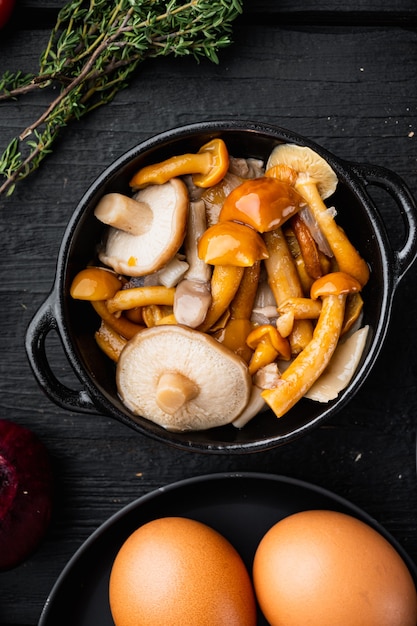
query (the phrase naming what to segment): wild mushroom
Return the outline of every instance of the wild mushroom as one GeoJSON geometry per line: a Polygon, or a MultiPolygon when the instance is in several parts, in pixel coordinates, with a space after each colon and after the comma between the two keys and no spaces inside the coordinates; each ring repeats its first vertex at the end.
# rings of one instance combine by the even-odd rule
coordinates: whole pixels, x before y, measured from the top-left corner
{"type": "Polygon", "coordinates": [[[319,278],[312,286],[311,295],[313,299],[322,297],[322,305],[319,318],[315,327],[313,337],[307,346],[291,363],[283,373],[276,388],[263,390],[262,396],[272,409],[277,417],[281,417],[304,396],[328,365],[338,343],[343,324],[347,294],[360,291],[361,285],[356,279],[347,274],[340,272],[336,272],[319,278]]]}
{"type": "Polygon", "coordinates": [[[198,256],[207,263],[215,265],[230,265],[244,267],[252,266],[256,261],[266,259],[268,255],[265,245],[260,235],[252,228],[244,224],[232,221],[224,221],[213,225],[204,232],[198,243],[198,256]]]}
{"type": "Polygon", "coordinates": [[[223,140],[216,138],[203,145],[197,153],[189,153],[172,157],[162,162],[146,166],[137,172],[130,181],[130,186],[134,189],[139,189],[151,184],[162,184],[175,177],[192,174],[193,183],[198,187],[205,188],[213,186],[221,180],[225,175],[228,169],[229,163],[229,157],[227,147],[223,140]]]}
{"type": "Polygon", "coordinates": [[[211,302],[210,280],[212,269],[204,260],[200,259],[198,255],[197,242],[206,229],[205,203],[201,200],[196,202],[191,202],[187,221],[188,225],[184,243],[186,260],[189,266],[182,281],[177,285],[174,300],[174,314],[178,323],[194,328],[198,327],[204,320],[211,302]]]}
{"type": "Polygon", "coordinates": [[[248,363],[250,361],[253,351],[247,344],[246,340],[253,328],[251,317],[254,303],[258,288],[261,266],[259,261],[253,265],[244,269],[244,272],[237,291],[232,300],[229,308],[230,316],[223,328],[222,328],[213,336],[225,346],[240,356],[248,363]]]}
{"type": "MultiPolygon", "coordinates": [[[[141,276],[152,273],[160,269],[175,255],[182,244],[185,235],[188,206],[188,193],[185,184],[179,179],[173,179],[162,185],[152,185],[137,193],[134,200],[127,198],[125,211],[114,210],[111,197],[104,197],[95,210],[96,217],[110,226],[103,248],[99,251],[99,257],[102,262],[116,271],[127,276],[141,276]],[[137,202],[140,209],[131,203],[137,202]],[[130,212],[131,221],[127,218],[130,212]],[[131,210],[132,206],[139,210],[131,210]]],[[[121,205],[120,196],[116,204],[121,205]]]]}
{"type": "Polygon", "coordinates": [[[222,316],[226,312],[238,289],[242,279],[245,268],[231,265],[214,265],[211,281],[211,292],[212,300],[206,316],[203,322],[197,329],[201,332],[208,332],[212,327],[222,316]]]}
{"type": "Polygon", "coordinates": [[[244,361],[225,348],[210,336],[180,325],[154,327],[143,331],[127,344],[119,358],[116,377],[119,394],[127,407],[135,414],[150,420],[169,430],[183,431],[188,430],[202,430],[227,424],[240,414],[249,400],[251,389],[251,379],[244,361]]]}
{"type": "MultiPolygon", "coordinates": [[[[297,271],[282,228],[278,228],[273,231],[268,232],[264,234],[264,238],[269,256],[265,262],[268,278],[268,282],[275,297],[277,307],[290,298],[304,296],[303,291],[297,271]]],[[[308,320],[294,320],[290,336],[291,351],[293,355],[299,354],[308,344],[311,340],[313,331],[311,322],[308,320]]]]}
{"type": "Polygon", "coordinates": [[[72,298],[82,300],[95,301],[106,300],[114,295],[122,286],[122,281],[116,274],[106,268],[96,267],[88,267],[77,273],[72,282],[70,289],[70,294],[72,298]]]}
{"type": "Polygon", "coordinates": [[[306,203],[299,193],[289,184],[271,177],[261,177],[247,180],[231,191],[225,200],[219,216],[219,222],[232,221],[241,222],[253,227],[257,231],[261,233],[272,230],[281,226],[306,203]]]}
{"type": "Polygon", "coordinates": [[[298,173],[295,187],[305,200],[313,214],[323,234],[327,240],[338,264],[338,269],[353,276],[364,286],[369,279],[369,269],[367,264],[350,241],[344,232],[336,223],[333,215],[323,201],[335,191],[337,183],[337,176],[326,160],[310,148],[291,144],[280,144],[272,152],[267,163],[267,168],[280,163],[290,166],[298,173]]]}
{"type": "Polygon", "coordinates": [[[252,376],[261,368],[275,361],[279,356],[284,360],[290,360],[291,352],[289,341],[281,336],[276,327],[270,324],[266,324],[257,327],[249,334],[246,340],[248,346],[254,350],[249,366],[249,372],[252,376]]]}

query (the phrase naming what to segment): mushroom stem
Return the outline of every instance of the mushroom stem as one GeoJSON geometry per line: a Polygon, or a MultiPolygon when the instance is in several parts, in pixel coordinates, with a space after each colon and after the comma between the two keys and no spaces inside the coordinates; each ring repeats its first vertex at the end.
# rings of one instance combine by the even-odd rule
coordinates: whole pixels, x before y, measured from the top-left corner
{"type": "Polygon", "coordinates": [[[95,208],[94,215],[103,223],[133,235],[141,235],[147,232],[151,226],[153,219],[153,213],[149,205],[145,202],[138,201],[132,198],[119,193],[110,193],[103,196],[95,208]]]}
{"type": "Polygon", "coordinates": [[[121,311],[154,304],[163,305],[173,305],[174,301],[175,287],[170,288],[158,285],[149,286],[128,288],[119,290],[113,297],[107,300],[107,306],[110,313],[117,313],[121,311]]]}
{"type": "Polygon", "coordinates": [[[213,269],[211,284],[212,301],[203,324],[197,329],[202,332],[207,332],[219,319],[228,308],[238,290],[245,268],[231,265],[224,266],[222,265],[216,265],[213,269]]]}
{"type": "MultiPolygon", "coordinates": [[[[274,230],[264,234],[264,238],[269,256],[265,261],[265,266],[267,271],[268,281],[275,298],[277,307],[280,307],[287,299],[295,297],[303,297],[303,291],[294,262],[283,232],[281,228],[274,230]]],[[[298,354],[307,346],[312,337],[312,323],[308,320],[295,320],[290,336],[291,349],[293,354],[298,354]]]]}
{"type": "Polygon", "coordinates": [[[299,401],[318,378],[327,366],[337,346],[343,322],[345,307],[346,294],[330,295],[323,297],[321,313],[314,331],[313,338],[305,349],[300,353],[283,373],[277,387],[273,389],[267,389],[262,392],[262,396],[278,417],[282,416],[299,401]]]}
{"type": "Polygon", "coordinates": [[[195,383],[179,372],[167,372],[162,374],[158,382],[157,386],[155,399],[160,409],[170,415],[173,415],[190,401],[198,395],[199,391],[198,387],[195,383]]]}
{"type": "Polygon", "coordinates": [[[196,202],[191,202],[188,215],[187,230],[184,243],[185,247],[185,254],[189,267],[183,279],[177,286],[174,301],[174,314],[177,322],[196,329],[204,320],[211,303],[210,280],[212,268],[198,256],[197,242],[206,229],[205,202],[201,200],[196,202]]]}
{"type": "Polygon", "coordinates": [[[171,157],[159,163],[146,166],[137,172],[130,181],[130,184],[133,189],[139,189],[151,184],[162,184],[173,178],[192,174],[194,184],[199,187],[203,188],[212,186],[218,183],[223,178],[227,171],[229,163],[228,151],[224,142],[220,139],[215,139],[203,145],[197,153],[188,153],[171,157]]]}
{"type": "Polygon", "coordinates": [[[336,260],[340,270],[349,274],[355,278],[364,286],[367,282],[369,278],[369,269],[367,264],[342,230],[335,221],[333,216],[324,203],[320,195],[316,182],[305,175],[300,175],[297,180],[296,187],[300,194],[304,197],[315,217],[323,234],[328,242],[336,260]]]}

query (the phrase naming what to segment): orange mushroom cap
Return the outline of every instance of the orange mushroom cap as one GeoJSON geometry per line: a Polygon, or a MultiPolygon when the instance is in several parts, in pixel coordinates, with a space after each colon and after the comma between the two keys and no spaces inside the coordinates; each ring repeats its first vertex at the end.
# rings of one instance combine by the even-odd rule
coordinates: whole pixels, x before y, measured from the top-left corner
{"type": "Polygon", "coordinates": [[[287,182],[266,176],[247,180],[231,191],[227,197],[220,212],[219,221],[229,221],[233,220],[247,224],[251,226],[261,233],[276,229],[298,211],[305,202],[299,193],[287,182]]]}
{"type": "Polygon", "coordinates": [[[268,253],[264,242],[260,235],[250,227],[236,222],[219,222],[206,230],[201,237],[198,243],[198,256],[207,263],[214,265],[232,265],[240,267],[248,267],[253,265],[257,261],[268,258],[268,253]]]}
{"type": "Polygon", "coordinates": [[[291,357],[291,348],[288,339],[281,336],[276,327],[270,324],[264,324],[255,328],[248,336],[246,340],[247,345],[252,349],[256,349],[259,344],[264,341],[269,342],[279,355],[281,355],[284,360],[289,360],[291,357]]]}
{"type": "Polygon", "coordinates": [[[313,284],[310,291],[310,295],[313,300],[315,300],[320,297],[331,295],[338,295],[355,293],[361,291],[362,287],[359,281],[350,275],[344,272],[331,272],[317,279],[313,284]]]}
{"type": "Polygon", "coordinates": [[[73,279],[70,289],[70,294],[72,298],[81,300],[96,301],[106,300],[113,297],[116,292],[121,289],[122,283],[119,277],[114,273],[106,268],[96,267],[89,267],[80,271],[73,279]]]}

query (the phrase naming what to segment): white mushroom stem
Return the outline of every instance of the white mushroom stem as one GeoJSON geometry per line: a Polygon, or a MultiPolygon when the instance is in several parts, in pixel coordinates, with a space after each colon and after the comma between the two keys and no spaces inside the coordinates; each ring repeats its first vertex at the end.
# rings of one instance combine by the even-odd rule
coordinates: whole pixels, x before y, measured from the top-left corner
{"type": "Polygon", "coordinates": [[[198,395],[199,389],[197,385],[191,380],[179,372],[168,372],[163,374],[158,381],[155,398],[160,409],[170,415],[173,415],[190,401],[198,395]]]}
{"type": "Polygon", "coordinates": [[[189,267],[182,281],[177,286],[174,301],[174,316],[178,323],[183,324],[195,329],[203,323],[211,303],[210,279],[211,275],[211,267],[198,257],[197,242],[206,229],[205,201],[201,201],[191,202],[188,215],[186,236],[184,244],[186,257],[189,267]]]}
{"type": "Polygon", "coordinates": [[[141,235],[145,233],[150,229],[153,218],[153,213],[149,205],[145,202],[138,201],[132,198],[119,193],[110,193],[103,196],[96,207],[94,213],[97,218],[102,222],[108,225],[133,235],[141,235]]]}

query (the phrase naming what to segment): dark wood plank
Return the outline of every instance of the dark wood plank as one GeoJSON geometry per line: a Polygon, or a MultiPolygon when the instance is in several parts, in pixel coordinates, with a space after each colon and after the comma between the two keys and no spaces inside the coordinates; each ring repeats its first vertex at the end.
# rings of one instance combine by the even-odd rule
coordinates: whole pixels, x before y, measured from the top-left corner
{"type": "MultiPolygon", "coordinates": [[[[251,24],[255,22],[271,24],[271,20],[278,24],[301,24],[315,25],[319,24],[346,25],[402,25],[406,27],[417,27],[417,10],[414,0],[391,0],[365,1],[357,0],[347,3],[340,0],[333,0],[319,4],[313,0],[263,0],[244,0],[243,5],[243,12],[238,21],[251,24]]],[[[61,7],[65,5],[64,0],[43,0],[39,3],[32,0],[19,0],[19,10],[16,10],[9,28],[21,28],[28,29],[52,27],[55,21],[57,13],[61,7]]]]}

